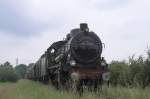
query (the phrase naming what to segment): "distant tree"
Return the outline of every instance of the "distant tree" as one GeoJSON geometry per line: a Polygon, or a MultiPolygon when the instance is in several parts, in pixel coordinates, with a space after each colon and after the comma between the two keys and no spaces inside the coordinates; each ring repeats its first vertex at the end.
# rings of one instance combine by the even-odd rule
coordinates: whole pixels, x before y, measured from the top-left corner
{"type": "Polygon", "coordinates": [[[13,68],[13,67],[8,61],[3,64],[4,67],[13,68]]]}
{"type": "Polygon", "coordinates": [[[148,49],[147,52],[147,58],[145,62],[144,68],[144,72],[143,70],[144,73],[143,82],[143,87],[149,86],[150,84],[150,49],[148,49]]]}
{"type": "Polygon", "coordinates": [[[12,66],[9,62],[6,62],[0,66],[0,81],[3,82],[10,81],[14,82],[18,80],[17,74],[16,73],[12,66]]]}
{"type": "Polygon", "coordinates": [[[150,86],[150,50],[148,50],[147,53],[147,57],[145,58],[141,56],[140,56],[137,58],[134,57],[134,55],[131,57],[129,57],[129,61],[128,62],[120,61],[112,61],[109,67],[110,67],[111,74],[110,77],[110,83],[113,85],[131,86],[140,86],[144,88],[144,87],[149,86],[150,86]]]}
{"type": "Polygon", "coordinates": [[[150,47],[147,51],[147,56],[150,62],[150,47]]]}
{"type": "Polygon", "coordinates": [[[32,67],[34,64],[35,63],[30,63],[28,66],[28,68],[32,67]]]}
{"type": "Polygon", "coordinates": [[[15,68],[17,75],[18,73],[19,78],[24,78],[25,77],[26,69],[27,71],[27,66],[24,64],[20,64],[15,67],[15,68]]]}
{"type": "Polygon", "coordinates": [[[3,65],[4,64],[0,64],[0,69],[3,65]]]}
{"type": "Polygon", "coordinates": [[[129,64],[130,68],[130,76],[132,84],[136,86],[138,85],[139,86],[143,85],[144,76],[145,74],[144,75],[145,71],[144,73],[145,62],[144,58],[141,56],[139,56],[139,57],[135,59],[134,57],[130,58],[129,57],[129,62],[130,66],[129,64]]]}

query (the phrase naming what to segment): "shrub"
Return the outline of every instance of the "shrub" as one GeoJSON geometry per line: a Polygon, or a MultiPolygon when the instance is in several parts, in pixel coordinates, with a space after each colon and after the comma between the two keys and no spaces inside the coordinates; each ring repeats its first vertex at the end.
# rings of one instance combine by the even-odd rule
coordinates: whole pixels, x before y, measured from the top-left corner
{"type": "Polygon", "coordinates": [[[24,64],[20,64],[16,66],[15,69],[16,72],[19,78],[19,79],[24,78],[25,78],[26,70],[27,70],[27,66],[24,64]]]}
{"type": "Polygon", "coordinates": [[[110,83],[113,85],[119,85],[126,86],[130,84],[129,67],[130,66],[126,65],[128,64],[122,61],[122,62],[117,61],[113,61],[110,65],[110,72],[111,70],[110,79],[110,83]]]}
{"type": "Polygon", "coordinates": [[[0,67],[0,82],[4,82],[8,81],[15,82],[18,80],[18,77],[15,71],[12,67],[13,66],[10,66],[6,65],[8,66],[2,65],[0,67]]]}

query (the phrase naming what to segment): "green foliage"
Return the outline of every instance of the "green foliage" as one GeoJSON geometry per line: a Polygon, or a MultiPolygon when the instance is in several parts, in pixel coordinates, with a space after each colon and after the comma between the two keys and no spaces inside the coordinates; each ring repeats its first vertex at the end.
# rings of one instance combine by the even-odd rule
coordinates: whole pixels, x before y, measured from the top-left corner
{"type": "MultiPolygon", "coordinates": [[[[143,83],[143,87],[149,86],[150,84],[150,55],[149,53],[148,59],[146,59],[144,68],[144,72],[143,83]]],[[[150,50],[148,51],[150,52],[150,50]]]]}
{"type": "Polygon", "coordinates": [[[19,64],[21,65],[17,65],[15,68],[16,73],[18,74],[19,78],[24,78],[25,77],[26,69],[27,71],[27,66],[24,64],[19,64]]]}
{"type": "Polygon", "coordinates": [[[40,83],[32,81],[26,80],[21,80],[16,83],[6,83],[0,84],[0,99],[149,99],[150,96],[149,91],[150,93],[150,88],[140,89],[142,88],[136,87],[131,88],[119,87],[113,87],[105,88],[107,87],[103,86],[103,91],[99,92],[100,93],[95,93],[86,91],[84,92],[82,97],[78,97],[80,96],[71,92],[63,91],[65,90],[61,91],[56,90],[49,85],[44,85],[40,83]]]}
{"type": "Polygon", "coordinates": [[[113,61],[110,65],[110,69],[111,73],[110,76],[111,74],[110,81],[112,85],[121,85],[125,86],[129,84],[130,82],[129,71],[129,67],[126,63],[122,61],[122,62],[117,61],[113,61]]]}
{"type": "Polygon", "coordinates": [[[140,56],[136,59],[132,58],[134,57],[130,58],[129,57],[129,62],[130,66],[129,64],[130,68],[130,76],[132,84],[137,85],[135,86],[139,85],[143,85],[143,82],[144,78],[143,80],[145,73],[144,75],[145,71],[144,73],[145,69],[144,71],[145,63],[144,58],[141,56],[140,56]]]}
{"type": "Polygon", "coordinates": [[[145,88],[145,87],[150,85],[150,50],[148,50],[147,54],[147,58],[145,58],[141,56],[137,57],[139,58],[134,58],[134,56],[130,57],[129,56],[129,60],[128,62],[120,61],[112,61],[109,67],[110,67],[111,74],[110,81],[111,84],[114,85],[131,86],[140,86],[144,88],[145,88]]]}
{"type": "Polygon", "coordinates": [[[7,81],[16,82],[18,78],[16,73],[15,72],[15,71],[12,66],[12,64],[11,66],[9,62],[7,62],[5,63],[4,64],[0,66],[0,82],[6,82],[7,81]]]}

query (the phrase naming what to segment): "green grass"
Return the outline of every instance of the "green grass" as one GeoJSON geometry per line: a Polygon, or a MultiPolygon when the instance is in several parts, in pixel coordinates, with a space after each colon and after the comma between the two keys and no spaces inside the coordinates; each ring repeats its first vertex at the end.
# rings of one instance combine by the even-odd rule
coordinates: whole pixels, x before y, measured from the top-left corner
{"type": "Polygon", "coordinates": [[[73,93],[64,91],[58,91],[47,85],[44,85],[40,83],[27,80],[21,80],[16,83],[0,83],[0,99],[80,99],[78,98],[83,99],[150,99],[150,88],[143,89],[139,88],[128,88],[116,87],[104,88],[102,92],[97,94],[89,92],[85,92],[82,97],[77,96],[79,95],[74,95],[73,93]]]}

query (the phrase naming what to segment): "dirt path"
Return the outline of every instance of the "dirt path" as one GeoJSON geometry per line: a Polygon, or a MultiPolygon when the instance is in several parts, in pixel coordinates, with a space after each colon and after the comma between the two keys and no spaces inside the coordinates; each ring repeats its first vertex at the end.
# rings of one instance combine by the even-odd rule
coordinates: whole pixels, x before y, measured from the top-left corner
{"type": "Polygon", "coordinates": [[[0,99],[15,99],[15,97],[14,97],[12,92],[16,89],[16,84],[0,84],[0,99]]]}

